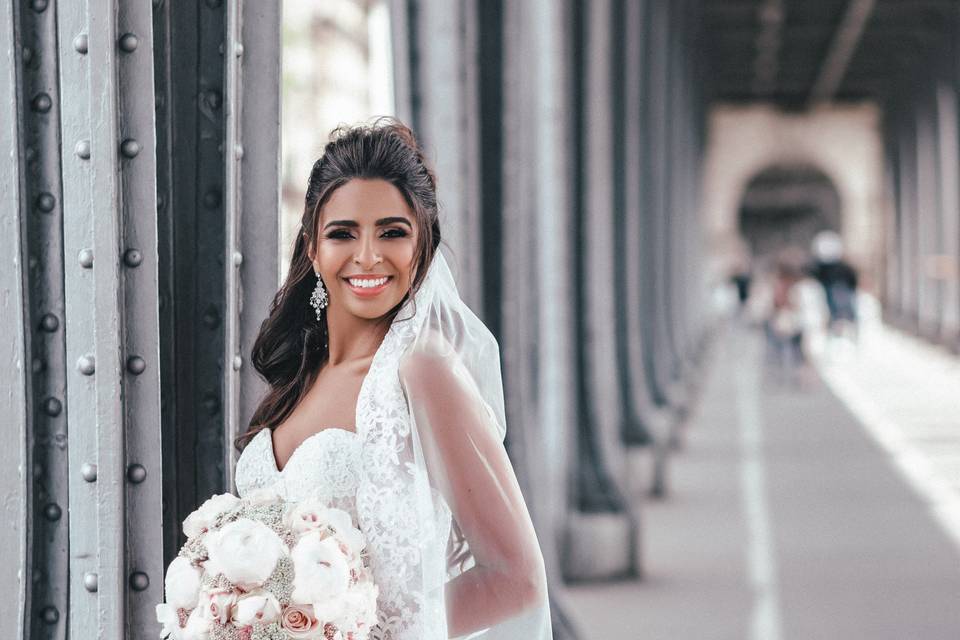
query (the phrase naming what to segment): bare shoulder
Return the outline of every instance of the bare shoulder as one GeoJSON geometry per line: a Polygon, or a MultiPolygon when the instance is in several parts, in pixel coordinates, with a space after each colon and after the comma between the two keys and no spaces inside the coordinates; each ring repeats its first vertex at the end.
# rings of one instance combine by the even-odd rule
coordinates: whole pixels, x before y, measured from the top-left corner
{"type": "Polygon", "coordinates": [[[440,333],[434,330],[426,329],[414,346],[403,357],[400,363],[400,373],[403,378],[415,382],[438,382],[452,374],[458,362],[458,357],[452,344],[440,333]]]}

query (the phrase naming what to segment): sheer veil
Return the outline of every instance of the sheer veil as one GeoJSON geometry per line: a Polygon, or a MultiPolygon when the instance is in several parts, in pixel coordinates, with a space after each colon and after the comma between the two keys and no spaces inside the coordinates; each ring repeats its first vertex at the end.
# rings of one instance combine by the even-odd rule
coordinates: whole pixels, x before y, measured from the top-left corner
{"type": "Polygon", "coordinates": [[[498,341],[461,299],[444,256],[438,251],[417,294],[402,306],[374,357],[357,399],[357,430],[362,439],[360,482],[357,494],[357,520],[366,534],[374,576],[380,588],[381,638],[392,640],[445,640],[448,636],[489,640],[549,640],[551,629],[543,563],[536,535],[503,445],[506,426],[498,341]]]}

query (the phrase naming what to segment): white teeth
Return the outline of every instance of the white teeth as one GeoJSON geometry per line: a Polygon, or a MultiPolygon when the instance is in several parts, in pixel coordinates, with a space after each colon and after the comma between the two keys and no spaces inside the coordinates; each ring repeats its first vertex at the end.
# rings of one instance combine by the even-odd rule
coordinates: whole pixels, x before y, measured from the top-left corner
{"type": "Polygon", "coordinates": [[[384,276],[383,278],[373,279],[349,279],[348,281],[352,286],[360,288],[371,288],[380,286],[386,282],[388,278],[384,276]]]}

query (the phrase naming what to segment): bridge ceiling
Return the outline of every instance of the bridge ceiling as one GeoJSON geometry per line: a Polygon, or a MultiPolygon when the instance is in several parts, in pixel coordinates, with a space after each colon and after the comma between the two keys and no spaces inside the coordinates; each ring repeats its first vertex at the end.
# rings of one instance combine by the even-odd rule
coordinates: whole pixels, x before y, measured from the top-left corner
{"type": "Polygon", "coordinates": [[[956,58],[960,19],[960,0],[703,0],[703,27],[701,39],[706,67],[707,89],[713,99],[731,102],[771,100],[789,108],[802,108],[824,97],[842,101],[872,98],[884,101],[905,81],[943,68],[946,61],[956,58]]]}

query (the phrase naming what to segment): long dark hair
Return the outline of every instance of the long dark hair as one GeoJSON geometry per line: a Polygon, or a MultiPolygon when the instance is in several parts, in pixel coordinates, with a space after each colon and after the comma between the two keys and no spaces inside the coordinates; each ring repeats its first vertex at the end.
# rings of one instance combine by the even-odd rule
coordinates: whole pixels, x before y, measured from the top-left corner
{"type": "Polygon", "coordinates": [[[308,250],[314,248],[320,211],[336,189],[355,178],[382,179],[394,185],[402,194],[414,213],[418,229],[411,290],[386,316],[391,320],[406,300],[418,290],[441,240],[438,218],[437,182],[412,131],[398,120],[390,117],[379,117],[371,123],[353,126],[341,125],[332,131],[322,156],[314,164],[307,185],[304,210],[286,279],[275,295],[252,349],[252,364],[270,388],[252,416],[248,430],[235,439],[234,446],[241,450],[258,431],[278,426],[299,403],[328,357],[326,314],[322,313],[319,323],[309,301],[316,282],[308,250]]]}

